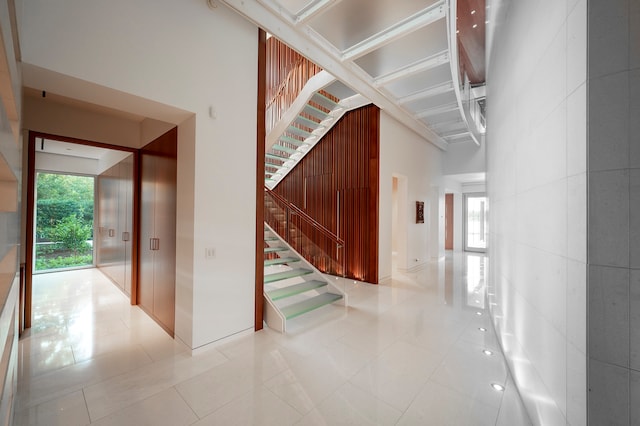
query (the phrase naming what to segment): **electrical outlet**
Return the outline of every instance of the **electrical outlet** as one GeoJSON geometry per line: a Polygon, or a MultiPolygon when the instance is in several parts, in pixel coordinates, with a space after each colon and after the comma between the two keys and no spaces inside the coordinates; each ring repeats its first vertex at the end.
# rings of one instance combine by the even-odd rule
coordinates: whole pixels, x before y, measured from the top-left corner
{"type": "Polygon", "coordinates": [[[215,256],[215,249],[213,248],[205,248],[205,258],[208,259],[213,259],[215,256]]]}

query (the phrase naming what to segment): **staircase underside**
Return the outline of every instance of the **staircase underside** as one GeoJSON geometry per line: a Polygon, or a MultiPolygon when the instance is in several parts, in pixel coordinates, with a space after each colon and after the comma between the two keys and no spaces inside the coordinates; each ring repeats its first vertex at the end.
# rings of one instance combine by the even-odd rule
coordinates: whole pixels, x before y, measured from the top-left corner
{"type": "MultiPolygon", "coordinates": [[[[480,34],[484,29],[484,21],[475,22],[469,27],[457,27],[467,16],[462,17],[457,21],[457,0],[422,0],[408,1],[366,0],[335,1],[331,0],[262,0],[249,2],[242,0],[221,0],[226,4],[314,62],[403,124],[443,150],[453,143],[469,142],[479,144],[483,130],[476,117],[483,114],[483,106],[475,96],[460,66],[459,37],[480,34]]],[[[484,11],[473,10],[474,17],[484,16],[484,11]]]]}
{"type": "Polygon", "coordinates": [[[265,185],[272,190],[338,121],[348,111],[366,105],[370,102],[347,87],[325,71],[321,71],[309,80],[289,109],[284,114],[267,136],[265,151],[265,185]]]}

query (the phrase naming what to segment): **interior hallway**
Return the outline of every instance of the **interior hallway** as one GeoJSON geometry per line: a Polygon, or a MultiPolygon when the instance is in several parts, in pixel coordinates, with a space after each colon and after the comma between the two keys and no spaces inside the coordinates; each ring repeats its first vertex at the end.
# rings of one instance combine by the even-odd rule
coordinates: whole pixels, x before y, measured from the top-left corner
{"type": "Polygon", "coordinates": [[[33,327],[20,341],[18,392],[15,425],[191,425],[269,424],[332,425],[341,424],[412,425],[530,425],[501,355],[484,304],[484,255],[466,254],[447,255],[446,261],[434,262],[418,273],[398,274],[391,284],[377,286],[348,282],[349,308],[330,306],[316,313],[296,320],[286,336],[266,329],[191,355],[185,346],[173,340],[136,306],[130,306],[124,295],[95,268],[34,276],[33,327]],[[504,392],[493,390],[492,382],[507,386],[504,392]]]}

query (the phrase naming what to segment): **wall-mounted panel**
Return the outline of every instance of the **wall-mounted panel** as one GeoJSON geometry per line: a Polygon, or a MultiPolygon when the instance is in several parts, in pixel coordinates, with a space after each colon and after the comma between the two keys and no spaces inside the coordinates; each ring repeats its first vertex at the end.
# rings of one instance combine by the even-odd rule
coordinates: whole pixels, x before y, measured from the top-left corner
{"type": "Polygon", "coordinates": [[[346,275],[350,278],[373,283],[378,283],[378,202],[379,168],[379,130],[380,112],[378,107],[371,105],[347,113],[299,163],[275,189],[277,193],[303,210],[321,224],[344,240],[346,247],[346,275]]]}

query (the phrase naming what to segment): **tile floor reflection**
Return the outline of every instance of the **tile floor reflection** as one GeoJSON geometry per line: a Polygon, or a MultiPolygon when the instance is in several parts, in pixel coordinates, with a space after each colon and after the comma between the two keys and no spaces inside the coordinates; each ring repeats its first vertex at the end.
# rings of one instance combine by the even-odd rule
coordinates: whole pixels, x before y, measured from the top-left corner
{"type": "Polygon", "coordinates": [[[15,425],[264,425],[530,425],[500,352],[485,310],[484,280],[487,262],[483,254],[448,254],[446,260],[432,263],[417,273],[395,274],[391,284],[376,286],[348,281],[349,308],[331,306],[293,322],[286,336],[267,329],[192,355],[184,345],[173,340],[138,308],[130,306],[125,296],[97,270],[91,269],[39,275],[34,278],[33,327],[20,341],[19,379],[15,425]],[[503,384],[505,392],[492,390],[491,383],[503,384]]]}

